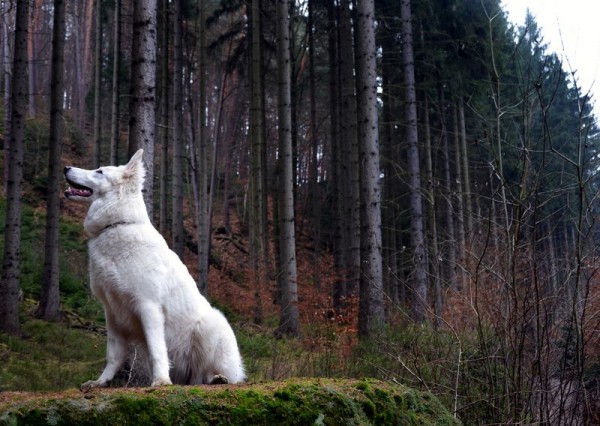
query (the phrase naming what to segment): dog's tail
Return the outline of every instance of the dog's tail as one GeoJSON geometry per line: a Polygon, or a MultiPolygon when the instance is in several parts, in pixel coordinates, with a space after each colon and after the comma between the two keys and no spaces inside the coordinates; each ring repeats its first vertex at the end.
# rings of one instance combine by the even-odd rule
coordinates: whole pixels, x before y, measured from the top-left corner
{"type": "Polygon", "coordinates": [[[243,382],[246,377],[242,360],[234,333],[226,319],[220,311],[214,309],[214,313],[211,317],[210,331],[207,333],[206,324],[198,323],[190,337],[190,345],[191,351],[189,360],[191,368],[189,384],[229,383],[233,384],[243,382]]]}

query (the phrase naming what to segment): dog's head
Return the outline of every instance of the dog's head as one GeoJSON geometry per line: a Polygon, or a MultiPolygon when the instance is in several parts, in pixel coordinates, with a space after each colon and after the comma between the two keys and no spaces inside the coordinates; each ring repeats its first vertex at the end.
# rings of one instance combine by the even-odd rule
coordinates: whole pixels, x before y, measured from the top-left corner
{"type": "Polygon", "coordinates": [[[145,170],[142,159],[143,155],[143,150],[139,149],[132,157],[126,165],[118,166],[109,166],[101,167],[95,170],[89,170],[72,167],[65,167],[64,172],[65,177],[70,186],[64,193],[69,200],[91,203],[98,199],[102,198],[109,194],[115,194],[119,198],[129,194],[141,193],[142,188],[145,175],[145,170]]]}

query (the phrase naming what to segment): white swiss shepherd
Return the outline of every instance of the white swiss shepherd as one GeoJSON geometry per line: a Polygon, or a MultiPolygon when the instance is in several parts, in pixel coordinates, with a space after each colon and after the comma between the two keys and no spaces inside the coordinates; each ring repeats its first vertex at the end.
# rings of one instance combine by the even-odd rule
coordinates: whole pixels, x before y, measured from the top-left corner
{"type": "Polygon", "coordinates": [[[102,167],[94,171],[66,166],[64,174],[71,187],[64,192],[68,199],[89,204],[89,209],[83,225],[88,236],[90,282],[91,290],[104,306],[107,326],[107,364],[99,379],[82,384],[82,390],[107,386],[126,360],[131,343],[146,352],[152,387],[171,384],[238,383],[245,379],[242,361],[234,333],[223,314],[212,307],[198,291],[194,280],[185,266],[150,222],[143,199],[142,190],[145,171],[142,159],[143,150],[138,150],[126,165],[102,167]]]}

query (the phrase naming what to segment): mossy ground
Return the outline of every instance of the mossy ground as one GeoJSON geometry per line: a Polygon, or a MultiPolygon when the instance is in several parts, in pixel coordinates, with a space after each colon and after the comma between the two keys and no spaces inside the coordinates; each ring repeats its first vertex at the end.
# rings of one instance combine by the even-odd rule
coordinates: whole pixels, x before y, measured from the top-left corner
{"type": "Polygon", "coordinates": [[[94,390],[86,395],[72,390],[59,394],[38,394],[6,393],[0,394],[0,425],[36,424],[71,425],[77,424],[96,425],[116,424],[125,425],[164,425],[168,424],[211,425],[219,424],[240,425],[353,425],[383,424],[416,425],[452,425],[459,424],[434,396],[398,385],[376,380],[292,379],[287,381],[231,386],[174,387],[154,388],[113,389],[94,390]]]}
{"type": "Polygon", "coordinates": [[[97,375],[105,363],[104,354],[105,338],[101,335],[76,329],[60,324],[46,322],[28,317],[22,325],[23,332],[27,337],[21,338],[0,334],[0,391],[13,390],[24,390],[45,391],[71,388],[97,375]]]}

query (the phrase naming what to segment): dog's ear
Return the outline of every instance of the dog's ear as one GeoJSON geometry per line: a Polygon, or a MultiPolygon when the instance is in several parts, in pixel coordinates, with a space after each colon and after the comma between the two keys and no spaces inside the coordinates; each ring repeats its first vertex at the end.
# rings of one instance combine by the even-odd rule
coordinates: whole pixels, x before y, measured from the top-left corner
{"type": "Polygon", "coordinates": [[[129,162],[125,166],[124,179],[131,181],[133,187],[137,187],[142,185],[144,180],[145,174],[145,169],[143,161],[143,149],[139,149],[131,158],[129,162]]]}
{"type": "Polygon", "coordinates": [[[140,149],[135,153],[133,155],[127,164],[127,166],[132,165],[135,163],[139,161],[142,161],[143,157],[143,154],[144,150],[142,149],[140,149]]]}

